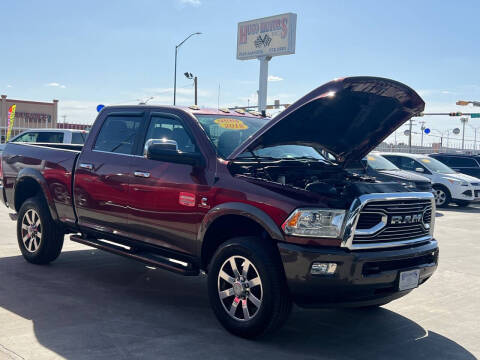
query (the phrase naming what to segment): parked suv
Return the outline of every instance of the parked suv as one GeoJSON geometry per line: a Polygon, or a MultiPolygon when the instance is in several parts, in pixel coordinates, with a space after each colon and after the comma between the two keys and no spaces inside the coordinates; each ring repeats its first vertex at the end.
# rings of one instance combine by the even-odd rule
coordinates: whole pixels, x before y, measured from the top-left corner
{"type": "Polygon", "coordinates": [[[406,171],[399,168],[394,164],[376,152],[372,152],[365,157],[359,162],[353,163],[348,165],[348,170],[350,171],[362,173],[374,177],[378,180],[386,182],[391,181],[399,183],[409,191],[415,191],[420,192],[424,191],[429,192],[433,192],[431,180],[424,176],[406,171]]]}
{"type": "Polygon", "coordinates": [[[480,178],[480,156],[476,155],[449,154],[442,154],[431,154],[430,156],[438,160],[456,171],[478,178],[480,178]]]}
{"type": "Polygon", "coordinates": [[[460,206],[467,206],[472,202],[476,202],[480,201],[480,180],[474,177],[464,174],[459,173],[434,158],[425,155],[401,153],[382,153],[383,156],[392,162],[401,169],[414,173],[418,173],[429,178],[432,182],[437,206],[442,207],[446,207],[451,201],[460,206]]]}
{"type": "Polygon", "coordinates": [[[183,275],[208,274],[208,292],[214,313],[225,328],[237,335],[252,338],[278,328],[286,321],[293,303],[307,307],[365,307],[380,306],[405,295],[429,279],[437,268],[438,246],[434,237],[435,205],[432,193],[407,191],[401,184],[380,182],[369,176],[350,173],[344,169],[347,163],[360,160],[403,123],[423,110],[424,103],[417,93],[405,85],[389,79],[366,77],[337,79],[312,91],[271,120],[240,111],[143,105],[106,107],[99,114],[84,146],[60,147],[48,144],[7,143],[3,156],[3,199],[16,215],[18,244],[26,260],[35,264],[46,264],[59,257],[66,232],[75,241],[183,275]],[[324,149],[334,156],[334,161],[328,161],[320,154],[324,149]]]}

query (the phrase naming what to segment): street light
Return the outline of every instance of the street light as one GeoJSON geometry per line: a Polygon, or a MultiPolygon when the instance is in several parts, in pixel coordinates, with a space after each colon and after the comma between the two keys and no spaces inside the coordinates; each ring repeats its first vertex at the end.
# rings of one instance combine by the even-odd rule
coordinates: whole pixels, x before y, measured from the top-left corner
{"type": "Polygon", "coordinates": [[[194,82],[194,104],[197,105],[197,89],[198,79],[196,75],[195,77],[192,73],[186,72],[184,74],[187,79],[195,81],[194,82]]]}
{"type": "Polygon", "coordinates": [[[203,33],[200,32],[196,32],[191,34],[187,37],[181,42],[177,45],[175,47],[175,61],[174,80],[174,100],[173,105],[176,105],[176,81],[177,63],[177,56],[178,48],[182,45],[191,37],[195,35],[199,35],[203,33]]]}

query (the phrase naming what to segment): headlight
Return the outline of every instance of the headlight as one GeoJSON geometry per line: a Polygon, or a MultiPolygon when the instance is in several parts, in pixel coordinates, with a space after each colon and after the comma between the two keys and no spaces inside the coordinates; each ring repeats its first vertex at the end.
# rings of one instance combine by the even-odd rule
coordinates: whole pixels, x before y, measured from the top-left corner
{"type": "Polygon", "coordinates": [[[415,182],[411,182],[407,181],[408,182],[403,182],[402,184],[403,186],[411,189],[416,188],[416,186],[415,182]]]}
{"type": "Polygon", "coordinates": [[[462,181],[451,179],[447,179],[451,184],[463,186],[469,186],[469,183],[464,181],[462,181]]]}
{"type": "Polygon", "coordinates": [[[282,228],[287,235],[293,235],[315,237],[337,238],[341,235],[342,227],[345,215],[345,210],[304,209],[298,209],[293,212],[283,224],[282,228]]]}

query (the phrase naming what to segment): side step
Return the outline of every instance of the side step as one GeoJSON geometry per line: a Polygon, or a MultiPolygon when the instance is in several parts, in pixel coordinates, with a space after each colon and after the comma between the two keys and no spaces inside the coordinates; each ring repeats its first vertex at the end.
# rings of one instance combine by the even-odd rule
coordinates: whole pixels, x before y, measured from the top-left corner
{"type": "Polygon", "coordinates": [[[79,235],[71,235],[69,240],[76,242],[102,250],[129,258],[139,261],[151,266],[168,270],[186,276],[194,276],[200,273],[199,269],[192,264],[172,258],[165,257],[151,252],[141,251],[134,251],[129,247],[109,241],[90,238],[84,238],[79,235]]]}

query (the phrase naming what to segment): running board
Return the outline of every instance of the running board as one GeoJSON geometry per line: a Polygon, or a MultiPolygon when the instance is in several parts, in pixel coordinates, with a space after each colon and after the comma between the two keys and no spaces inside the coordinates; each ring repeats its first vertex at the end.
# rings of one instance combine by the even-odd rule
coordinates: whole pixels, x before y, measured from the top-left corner
{"type": "Polygon", "coordinates": [[[159,255],[151,252],[143,251],[136,251],[129,247],[109,241],[90,238],[84,238],[79,235],[71,235],[69,240],[89,246],[115,254],[119,255],[139,261],[151,266],[168,270],[186,276],[192,276],[199,275],[199,269],[192,264],[179,260],[159,255]]]}

